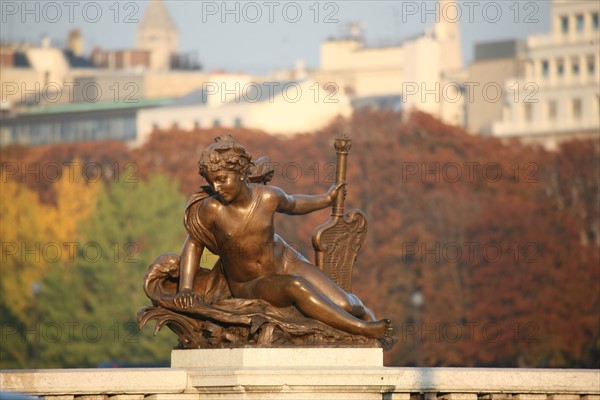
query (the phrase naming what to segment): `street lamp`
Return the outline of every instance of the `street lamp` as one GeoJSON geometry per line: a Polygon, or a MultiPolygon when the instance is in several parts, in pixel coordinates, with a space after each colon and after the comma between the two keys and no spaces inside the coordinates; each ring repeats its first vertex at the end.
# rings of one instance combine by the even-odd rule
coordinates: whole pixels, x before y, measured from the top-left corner
{"type": "Polygon", "coordinates": [[[421,331],[423,322],[422,319],[422,312],[425,300],[422,292],[418,289],[412,293],[410,297],[410,301],[415,311],[415,320],[419,327],[418,331],[419,335],[415,348],[415,357],[417,366],[421,366],[422,362],[421,357],[421,331]]]}

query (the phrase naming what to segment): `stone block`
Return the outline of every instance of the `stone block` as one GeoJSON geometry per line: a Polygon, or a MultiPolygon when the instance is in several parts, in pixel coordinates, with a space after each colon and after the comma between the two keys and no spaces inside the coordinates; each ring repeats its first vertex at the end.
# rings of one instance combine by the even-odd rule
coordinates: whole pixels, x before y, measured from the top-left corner
{"type": "Polygon", "coordinates": [[[547,395],[545,394],[516,394],[511,398],[514,400],[547,400],[547,395]]]}
{"type": "Polygon", "coordinates": [[[448,394],[444,394],[438,395],[437,399],[440,400],[478,400],[477,394],[473,393],[446,393],[448,394]]]}
{"type": "Polygon", "coordinates": [[[203,397],[203,395],[196,393],[192,394],[152,394],[145,397],[144,400],[199,400],[210,399],[210,397],[203,397]]]}
{"type": "Polygon", "coordinates": [[[336,367],[340,368],[373,367],[383,367],[383,351],[379,348],[269,348],[265,349],[255,348],[242,348],[238,349],[212,349],[190,350],[173,350],[171,356],[171,368],[178,368],[243,368],[266,367],[284,368],[295,367],[336,367]]]}
{"type": "Polygon", "coordinates": [[[382,396],[382,400],[411,400],[411,394],[409,393],[384,393],[382,396]]]}
{"type": "Polygon", "coordinates": [[[188,383],[188,374],[184,371],[166,368],[157,368],[133,369],[60,369],[0,371],[0,387],[7,390],[34,394],[53,395],[71,394],[76,396],[81,395],[112,394],[176,393],[185,391],[188,383]]]}

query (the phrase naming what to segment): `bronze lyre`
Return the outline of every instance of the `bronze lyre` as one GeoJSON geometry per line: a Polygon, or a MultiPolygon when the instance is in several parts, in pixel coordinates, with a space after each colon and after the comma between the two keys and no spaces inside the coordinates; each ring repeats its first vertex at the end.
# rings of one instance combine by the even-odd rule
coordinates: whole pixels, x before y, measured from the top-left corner
{"type": "MultiPolygon", "coordinates": [[[[314,230],[313,235],[313,245],[315,249],[315,265],[343,289],[349,293],[351,292],[351,282],[353,266],[361,246],[364,241],[367,230],[367,220],[363,211],[359,209],[352,209],[344,214],[345,195],[341,194],[337,199],[332,208],[332,213],[328,221],[314,230]]],[[[337,154],[336,183],[345,182],[348,153],[351,147],[351,139],[345,135],[336,138],[334,146],[337,154]]]]}

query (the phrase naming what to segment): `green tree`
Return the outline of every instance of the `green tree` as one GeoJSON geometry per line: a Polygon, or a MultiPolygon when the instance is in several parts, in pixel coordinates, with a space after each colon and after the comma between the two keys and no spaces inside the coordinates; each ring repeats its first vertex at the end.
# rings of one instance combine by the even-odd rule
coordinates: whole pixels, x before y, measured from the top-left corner
{"type": "Polygon", "coordinates": [[[41,295],[44,321],[44,326],[60,326],[62,334],[61,338],[50,337],[51,331],[43,341],[42,357],[45,367],[91,367],[107,361],[125,361],[131,363],[151,363],[168,360],[170,351],[176,342],[174,335],[163,334],[153,338],[151,328],[140,332],[137,327],[136,312],[142,306],[150,303],[143,291],[143,278],[148,266],[156,256],[164,252],[179,251],[184,238],[182,211],[185,199],[177,190],[178,183],[163,176],[154,176],[146,182],[129,183],[121,182],[113,184],[99,196],[96,211],[82,227],[85,243],[80,243],[78,256],[72,272],[66,273],[57,270],[44,281],[41,295]]]}

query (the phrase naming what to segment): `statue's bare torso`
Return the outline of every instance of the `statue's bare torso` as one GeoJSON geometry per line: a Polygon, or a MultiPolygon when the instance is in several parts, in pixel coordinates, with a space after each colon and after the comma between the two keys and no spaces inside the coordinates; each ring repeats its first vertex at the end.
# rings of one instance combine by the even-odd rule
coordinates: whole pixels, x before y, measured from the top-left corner
{"type": "Polygon", "coordinates": [[[245,207],[224,204],[214,197],[206,199],[199,210],[199,217],[203,225],[210,228],[220,246],[220,255],[222,263],[232,294],[236,297],[246,297],[243,284],[271,274],[285,274],[289,263],[307,261],[274,232],[274,215],[277,210],[280,194],[278,189],[273,187],[250,184],[251,204],[245,207]]]}

